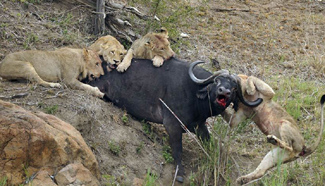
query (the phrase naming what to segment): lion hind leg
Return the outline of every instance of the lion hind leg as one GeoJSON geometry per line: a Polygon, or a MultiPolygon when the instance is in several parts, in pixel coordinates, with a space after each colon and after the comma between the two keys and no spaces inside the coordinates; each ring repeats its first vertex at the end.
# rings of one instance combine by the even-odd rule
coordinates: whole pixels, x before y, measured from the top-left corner
{"type": "Polygon", "coordinates": [[[36,83],[42,86],[47,87],[57,88],[61,88],[61,85],[58,83],[51,83],[43,80],[37,73],[35,69],[31,63],[24,61],[11,61],[11,62],[4,67],[3,65],[2,69],[3,68],[1,71],[1,76],[6,79],[26,79],[34,83],[36,83]]]}
{"type": "Polygon", "coordinates": [[[267,141],[272,144],[280,147],[281,148],[285,149],[291,152],[293,151],[293,148],[286,143],[286,142],[281,140],[275,136],[273,135],[268,135],[267,137],[267,141]]]}
{"type": "Polygon", "coordinates": [[[291,159],[290,154],[291,153],[287,151],[278,147],[277,147],[268,152],[256,169],[252,172],[244,176],[237,178],[236,182],[243,185],[258,179],[264,176],[267,171],[272,168],[282,163],[283,162],[287,162],[287,160],[291,159]]]}

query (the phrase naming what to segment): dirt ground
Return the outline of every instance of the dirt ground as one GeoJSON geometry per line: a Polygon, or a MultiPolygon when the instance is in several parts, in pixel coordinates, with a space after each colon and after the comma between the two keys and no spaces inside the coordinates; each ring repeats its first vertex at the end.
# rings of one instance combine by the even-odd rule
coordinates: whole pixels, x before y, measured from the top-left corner
{"type": "MultiPolygon", "coordinates": [[[[194,0],[180,0],[181,5],[193,8],[189,15],[184,17],[177,24],[178,33],[188,33],[188,38],[171,38],[175,43],[179,39],[186,44],[178,46],[177,57],[189,61],[202,60],[209,62],[204,67],[212,71],[218,68],[225,68],[236,74],[242,73],[256,76],[263,79],[276,90],[287,88],[293,92],[297,91],[291,84],[285,85],[283,78],[291,77],[303,82],[312,82],[320,92],[325,92],[325,2],[296,0],[283,1],[251,0],[210,0],[206,1],[194,0]]],[[[111,104],[78,90],[45,88],[25,82],[10,82],[0,79],[0,99],[14,103],[33,111],[39,110],[50,113],[71,124],[79,130],[87,143],[96,155],[103,178],[100,182],[104,185],[131,185],[135,177],[143,179],[148,171],[158,175],[157,185],[170,185],[173,178],[174,168],[173,164],[166,162],[163,157],[163,149],[167,144],[165,139],[166,135],[162,126],[154,123],[148,128],[146,123],[134,119],[124,111],[111,104]],[[14,97],[19,94],[24,94],[24,97],[14,97]]],[[[12,0],[0,0],[0,61],[11,52],[29,49],[50,50],[64,46],[86,47],[98,37],[92,34],[94,13],[91,13],[95,4],[90,0],[75,0],[71,1],[59,0],[48,1],[12,0]]],[[[253,170],[268,150],[270,146],[263,148],[265,141],[264,137],[255,126],[251,124],[245,129],[245,136],[240,135],[234,137],[234,143],[231,152],[232,156],[238,160],[238,166],[246,168],[233,168],[233,179],[242,174],[253,170]]],[[[184,150],[183,155],[186,172],[188,177],[198,169],[198,163],[203,156],[194,142],[184,133],[184,150]]],[[[311,109],[303,113],[302,122],[309,115],[315,119],[316,110],[311,109]]],[[[132,24],[140,23],[133,30],[140,30],[144,23],[139,20],[130,19],[132,24]]],[[[147,14],[150,7],[139,4],[137,8],[147,14]]],[[[317,126],[318,119],[311,122],[317,126]]],[[[188,180],[182,185],[190,185],[188,180]]],[[[279,97],[278,100],[285,100],[285,97],[279,97]]],[[[177,10],[173,8],[167,14],[177,10]]],[[[137,2],[129,0],[129,4],[137,2]]]]}

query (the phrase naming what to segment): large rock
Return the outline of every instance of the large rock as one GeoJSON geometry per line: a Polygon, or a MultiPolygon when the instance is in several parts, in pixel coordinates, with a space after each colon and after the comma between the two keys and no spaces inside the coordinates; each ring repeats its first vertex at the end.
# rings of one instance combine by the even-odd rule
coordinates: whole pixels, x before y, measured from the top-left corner
{"type": "Polygon", "coordinates": [[[75,164],[70,164],[65,167],[59,171],[60,172],[56,175],[55,179],[59,186],[79,185],[92,186],[99,186],[99,182],[94,177],[87,168],[86,168],[80,163],[73,163],[75,164]]]}
{"type": "Polygon", "coordinates": [[[33,113],[13,104],[6,102],[0,100],[0,178],[7,177],[9,185],[14,184],[20,184],[28,178],[36,174],[41,170],[46,171],[51,175],[55,174],[68,164],[75,163],[80,163],[91,172],[94,177],[98,179],[100,175],[97,161],[94,155],[83,139],[79,132],[69,124],[57,118],[57,117],[40,112],[33,113]]]}

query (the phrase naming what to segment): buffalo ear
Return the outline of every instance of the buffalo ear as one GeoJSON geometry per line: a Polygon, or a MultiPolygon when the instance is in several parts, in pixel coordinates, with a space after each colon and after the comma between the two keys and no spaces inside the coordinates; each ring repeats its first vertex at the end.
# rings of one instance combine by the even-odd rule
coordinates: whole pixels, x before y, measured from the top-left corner
{"type": "Polygon", "coordinates": [[[207,97],[208,93],[208,91],[209,87],[207,86],[199,90],[196,94],[199,99],[205,99],[207,97]]]}

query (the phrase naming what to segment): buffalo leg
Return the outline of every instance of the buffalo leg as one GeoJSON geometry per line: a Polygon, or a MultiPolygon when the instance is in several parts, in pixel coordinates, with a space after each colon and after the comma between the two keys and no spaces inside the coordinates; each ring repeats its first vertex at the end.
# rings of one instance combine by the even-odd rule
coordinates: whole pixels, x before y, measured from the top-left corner
{"type": "Polygon", "coordinates": [[[205,126],[205,122],[203,122],[199,124],[197,130],[196,129],[196,133],[198,137],[198,138],[205,142],[209,140],[210,138],[210,137],[206,124],[205,126]]]}
{"type": "Polygon", "coordinates": [[[169,143],[171,147],[172,151],[172,155],[174,159],[176,167],[177,165],[178,167],[178,171],[176,179],[179,182],[183,182],[184,180],[183,175],[184,177],[184,168],[182,164],[182,133],[183,129],[182,129],[180,124],[172,115],[168,115],[168,117],[164,117],[163,122],[164,125],[167,132],[169,136],[169,143]]]}

